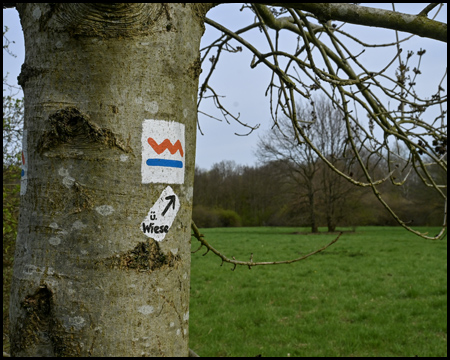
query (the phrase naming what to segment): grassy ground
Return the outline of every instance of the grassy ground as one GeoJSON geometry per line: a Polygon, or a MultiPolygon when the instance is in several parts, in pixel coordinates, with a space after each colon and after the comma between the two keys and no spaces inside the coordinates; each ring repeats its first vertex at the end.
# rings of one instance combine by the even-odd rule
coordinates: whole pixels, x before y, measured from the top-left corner
{"type": "MultiPolygon", "coordinates": [[[[220,267],[221,260],[212,253],[202,257],[203,249],[192,256],[190,321],[190,347],[201,356],[347,356],[447,356],[447,240],[435,241],[424,240],[399,228],[373,227],[357,229],[355,233],[345,233],[338,242],[324,252],[298,263],[287,265],[253,267],[251,271],[246,267],[238,267],[231,272],[232,265],[226,264],[220,267]]],[[[202,230],[209,242],[228,256],[234,256],[239,260],[248,260],[251,252],[255,261],[283,260],[298,257],[330,242],[335,235],[310,235],[292,234],[307,229],[289,228],[219,228],[202,230]]],[[[194,238],[192,249],[198,249],[198,243],[194,238]]]]}
{"type": "MultiPolygon", "coordinates": [[[[203,257],[204,249],[192,255],[190,322],[190,347],[202,356],[328,356],[447,356],[447,240],[437,241],[422,240],[400,228],[358,228],[355,233],[345,233],[338,242],[324,252],[296,264],[248,268],[238,267],[231,272],[232,265],[226,264],[220,267],[221,260],[211,253],[203,257]]],[[[254,252],[254,261],[285,260],[306,254],[331,241],[335,235],[310,235],[294,234],[308,229],[288,228],[223,228],[203,230],[209,242],[229,256],[248,261],[250,253],[254,252]]],[[[11,263],[4,258],[3,279],[3,350],[8,352],[7,321],[11,263]]],[[[197,249],[198,243],[194,238],[193,249],[197,249]]]]}

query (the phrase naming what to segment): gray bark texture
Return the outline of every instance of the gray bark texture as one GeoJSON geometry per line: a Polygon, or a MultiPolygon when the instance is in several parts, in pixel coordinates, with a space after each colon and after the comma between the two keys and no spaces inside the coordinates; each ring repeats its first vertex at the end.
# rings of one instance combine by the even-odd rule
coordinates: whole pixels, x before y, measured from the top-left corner
{"type": "MultiPolygon", "coordinates": [[[[204,30],[203,21],[208,6],[200,4],[56,4],[17,4],[25,37],[26,55],[19,80],[25,95],[24,177],[22,183],[20,216],[15,258],[11,302],[11,356],[188,356],[189,329],[190,229],[194,170],[197,109],[196,98],[200,70],[199,43],[204,30]],[[142,136],[144,121],[149,119],[184,124],[184,182],[170,185],[179,202],[179,209],[163,240],[156,241],[143,231],[141,224],[170,182],[170,174],[167,182],[144,183],[141,176],[143,151],[142,136]]],[[[175,204],[170,196],[167,211],[173,211],[175,204]]]]}

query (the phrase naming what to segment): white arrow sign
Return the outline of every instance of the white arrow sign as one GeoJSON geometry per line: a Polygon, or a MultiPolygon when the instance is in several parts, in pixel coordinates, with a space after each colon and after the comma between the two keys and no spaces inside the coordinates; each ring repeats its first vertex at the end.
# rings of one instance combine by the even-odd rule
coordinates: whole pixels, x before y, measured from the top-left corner
{"type": "Polygon", "coordinates": [[[162,241],[165,237],[171,227],[180,207],[179,199],[170,186],[167,186],[153,206],[149,211],[149,213],[140,226],[141,231],[147,236],[157,241],[162,241]]]}

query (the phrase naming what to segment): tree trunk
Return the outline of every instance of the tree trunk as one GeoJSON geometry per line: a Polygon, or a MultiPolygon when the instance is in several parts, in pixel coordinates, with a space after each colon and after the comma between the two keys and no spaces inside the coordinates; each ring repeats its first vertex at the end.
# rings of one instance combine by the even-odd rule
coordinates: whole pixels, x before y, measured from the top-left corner
{"type": "Polygon", "coordinates": [[[310,214],[311,228],[311,232],[314,233],[318,233],[318,228],[316,220],[315,207],[315,200],[314,189],[310,188],[309,194],[308,199],[309,197],[310,209],[310,214]]]}
{"type": "Polygon", "coordinates": [[[327,222],[328,232],[334,232],[336,230],[336,226],[334,222],[332,217],[328,216],[327,217],[327,222]]]}
{"type": "Polygon", "coordinates": [[[24,89],[25,101],[24,150],[20,216],[15,258],[11,302],[11,353],[17,356],[188,356],[188,341],[190,254],[190,229],[193,186],[197,110],[196,95],[200,70],[199,45],[204,28],[203,19],[208,7],[203,5],[161,4],[62,4],[17,4],[25,37],[26,55],[19,81],[24,89]]]}

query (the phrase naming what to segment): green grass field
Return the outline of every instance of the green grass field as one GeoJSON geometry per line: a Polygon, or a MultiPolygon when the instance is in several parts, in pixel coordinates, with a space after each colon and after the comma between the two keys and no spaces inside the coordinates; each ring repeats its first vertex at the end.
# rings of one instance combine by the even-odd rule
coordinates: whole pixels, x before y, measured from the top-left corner
{"type": "MultiPolygon", "coordinates": [[[[233,265],[224,263],[221,268],[221,260],[211,252],[204,257],[205,248],[192,255],[190,319],[190,347],[201,356],[336,356],[447,356],[447,239],[435,241],[424,240],[401,228],[385,227],[365,227],[342,235],[338,242],[323,252],[298,263],[286,265],[246,267],[242,266],[231,272],[233,265]]],[[[247,261],[253,252],[255,261],[281,260],[295,258],[308,253],[330,242],[335,235],[302,235],[293,233],[308,230],[296,228],[231,228],[201,229],[209,243],[229,257],[247,261]]],[[[191,249],[196,250],[200,243],[193,237],[191,249]]],[[[429,228],[433,236],[437,229],[429,228]]]]}

